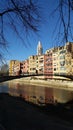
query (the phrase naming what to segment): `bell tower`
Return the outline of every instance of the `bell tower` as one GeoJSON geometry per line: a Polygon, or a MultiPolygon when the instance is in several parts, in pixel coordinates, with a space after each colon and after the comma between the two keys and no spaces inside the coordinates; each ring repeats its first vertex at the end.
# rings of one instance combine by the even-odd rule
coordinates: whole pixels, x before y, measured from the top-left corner
{"type": "Polygon", "coordinates": [[[39,40],[37,48],[37,55],[42,55],[43,54],[43,50],[41,42],[39,40]]]}

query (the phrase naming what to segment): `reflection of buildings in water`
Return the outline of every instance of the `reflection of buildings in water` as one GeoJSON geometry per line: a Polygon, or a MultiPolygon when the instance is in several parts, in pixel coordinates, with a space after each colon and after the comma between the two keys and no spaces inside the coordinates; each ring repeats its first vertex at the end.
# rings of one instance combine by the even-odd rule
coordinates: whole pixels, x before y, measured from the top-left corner
{"type": "Polygon", "coordinates": [[[22,85],[22,91],[21,95],[22,93],[22,98],[23,98],[27,101],[29,101],[29,86],[27,85],[22,85]]]}
{"type": "Polygon", "coordinates": [[[17,84],[16,89],[17,87],[17,91],[19,94],[19,96],[23,98],[27,101],[29,100],[29,86],[27,84],[27,86],[23,84],[17,84]]]}
{"type": "Polygon", "coordinates": [[[30,86],[29,89],[30,87],[29,94],[29,101],[34,103],[37,104],[44,104],[45,102],[45,94],[44,87],[42,87],[42,90],[40,86],[39,87],[37,86],[30,86]]]}
{"type": "Polygon", "coordinates": [[[13,88],[9,88],[9,94],[12,96],[17,96],[15,97],[19,96],[19,92],[18,94],[17,89],[13,88]]]}
{"type": "Polygon", "coordinates": [[[71,91],[67,91],[63,89],[53,89],[54,93],[54,100],[57,102],[61,103],[65,103],[73,99],[73,93],[71,91]]]}
{"type": "Polygon", "coordinates": [[[53,104],[54,102],[54,96],[53,89],[51,88],[47,88],[46,86],[45,91],[45,103],[48,104],[48,103],[53,104]]]}
{"type": "Polygon", "coordinates": [[[16,90],[16,94],[15,92],[16,96],[18,92],[18,95],[25,99],[27,101],[31,102],[35,104],[41,104],[45,103],[45,95],[44,86],[41,90],[41,87],[35,86],[26,85],[22,84],[23,85],[18,84],[17,83],[15,88],[16,90]]]}
{"type": "Polygon", "coordinates": [[[18,84],[19,85],[21,84],[11,81],[8,82],[8,87],[11,88],[17,88],[18,84]]]}
{"type": "Polygon", "coordinates": [[[36,91],[36,87],[35,85],[33,90],[33,86],[30,86],[29,89],[29,102],[33,102],[33,103],[37,104],[36,91]]]}
{"type": "Polygon", "coordinates": [[[42,104],[40,105],[45,104],[45,87],[40,88],[42,87],[37,87],[39,88],[38,91],[38,100],[39,104],[42,104]]]}
{"type": "Polygon", "coordinates": [[[16,88],[16,84],[14,82],[10,81],[9,83],[8,81],[9,93],[10,95],[15,96],[19,96],[19,95],[16,88]]]}
{"type": "Polygon", "coordinates": [[[73,100],[73,92],[72,91],[68,91],[63,89],[49,88],[45,88],[45,104],[52,103],[52,104],[55,103],[65,103],[69,101],[73,100]]]}
{"type": "Polygon", "coordinates": [[[20,88],[21,88],[19,83],[9,82],[8,86],[9,88],[9,94],[13,96],[19,96],[21,91],[20,88]]]}
{"type": "Polygon", "coordinates": [[[31,85],[33,86],[21,84],[17,83],[18,84],[14,83],[16,84],[12,83],[9,83],[9,93],[14,96],[20,96],[26,100],[27,101],[31,102],[35,104],[42,105],[51,103],[50,104],[58,103],[56,102],[61,103],[65,103],[73,99],[73,94],[72,92],[60,89],[50,88],[38,86],[35,86],[31,85]]]}

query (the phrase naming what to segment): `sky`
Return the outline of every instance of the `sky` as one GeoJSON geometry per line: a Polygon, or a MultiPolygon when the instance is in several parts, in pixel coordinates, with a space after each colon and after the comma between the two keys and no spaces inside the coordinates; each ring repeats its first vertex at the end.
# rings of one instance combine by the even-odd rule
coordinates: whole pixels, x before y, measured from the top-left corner
{"type": "MultiPolygon", "coordinates": [[[[8,27],[7,35],[7,39],[9,42],[8,49],[6,53],[5,51],[5,57],[7,62],[9,62],[11,60],[17,60],[22,61],[26,59],[28,59],[28,57],[32,55],[36,55],[37,53],[37,48],[38,42],[39,40],[42,44],[43,49],[43,53],[45,53],[46,50],[55,46],[55,37],[53,32],[55,28],[55,24],[56,24],[55,20],[57,17],[57,16],[56,14],[54,18],[54,15],[51,15],[51,13],[55,8],[57,5],[58,0],[39,0],[37,1],[39,6],[39,7],[43,7],[39,9],[41,10],[41,17],[42,19],[40,23],[39,24],[39,32],[36,34],[31,34],[31,35],[30,37],[27,33],[28,37],[29,38],[25,38],[24,36],[24,40],[26,44],[28,44],[27,48],[22,41],[16,36],[15,37],[14,33],[9,30],[9,29],[8,27]]],[[[55,31],[56,33],[56,30],[55,31]]]]}

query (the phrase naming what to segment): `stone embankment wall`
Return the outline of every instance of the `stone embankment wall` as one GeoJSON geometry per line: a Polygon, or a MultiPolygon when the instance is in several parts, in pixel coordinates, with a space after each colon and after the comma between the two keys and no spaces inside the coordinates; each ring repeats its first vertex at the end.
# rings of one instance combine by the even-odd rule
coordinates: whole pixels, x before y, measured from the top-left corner
{"type": "Polygon", "coordinates": [[[52,79],[46,79],[48,80],[40,79],[36,78],[28,77],[21,78],[21,76],[2,76],[4,77],[0,77],[0,82],[9,81],[7,80],[12,80],[12,82],[18,82],[22,84],[24,83],[25,84],[35,85],[42,86],[50,87],[61,88],[73,89],[73,81],[60,80],[52,79]]]}
{"type": "Polygon", "coordinates": [[[22,84],[28,84],[33,85],[44,86],[49,87],[62,88],[73,89],[73,81],[69,81],[59,80],[53,80],[55,79],[49,80],[51,79],[45,80],[36,79],[26,78],[19,78],[21,79],[16,79],[13,81],[17,83],[18,82],[22,84]]]}

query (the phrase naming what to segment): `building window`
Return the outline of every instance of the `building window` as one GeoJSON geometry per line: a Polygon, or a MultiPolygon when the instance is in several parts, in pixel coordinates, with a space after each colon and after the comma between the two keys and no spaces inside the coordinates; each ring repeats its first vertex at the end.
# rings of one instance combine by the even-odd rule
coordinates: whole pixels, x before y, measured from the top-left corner
{"type": "Polygon", "coordinates": [[[56,68],[54,68],[54,71],[56,71],[56,68]]]}
{"type": "Polygon", "coordinates": [[[61,54],[60,59],[65,59],[65,57],[66,56],[62,55],[61,54]]]}
{"type": "Polygon", "coordinates": [[[60,64],[60,66],[64,66],[65,65],[65,61],[61,61],[60,64]]]}
{"type": "Polygon", "coordinates": [[[60,75],[66,75],[66,73],[60,73],[60,75]]]}
{"type": "Polygon", "coordinates": [[[56,66],[58,64],[55,63],[52,65],[56,66]]]}
{"type": "Polygon", "coordinates": [[[57,60],[56,56],[53,60],[57,60]]]}
{"type": "Polygon", "coordinates": [[[60,67],[60,70],[65,70],[65,67],[60,67]]]}
{"type": "Polygon", "coordinates": [[[71,61],[66,61],[66,65],[70,64],[71,66],[71,61]]]}
{"type": "Polygon", "coordinates": [[[60,50],[60,54],[66,53],[66,50],[62,50],[61,52],[60,50]]]}
{"type": "Polygon", "coordinates": [[[48,63],[48,64],[45,65],[47,66],[52,66],[52,63],[48,63]]]}

